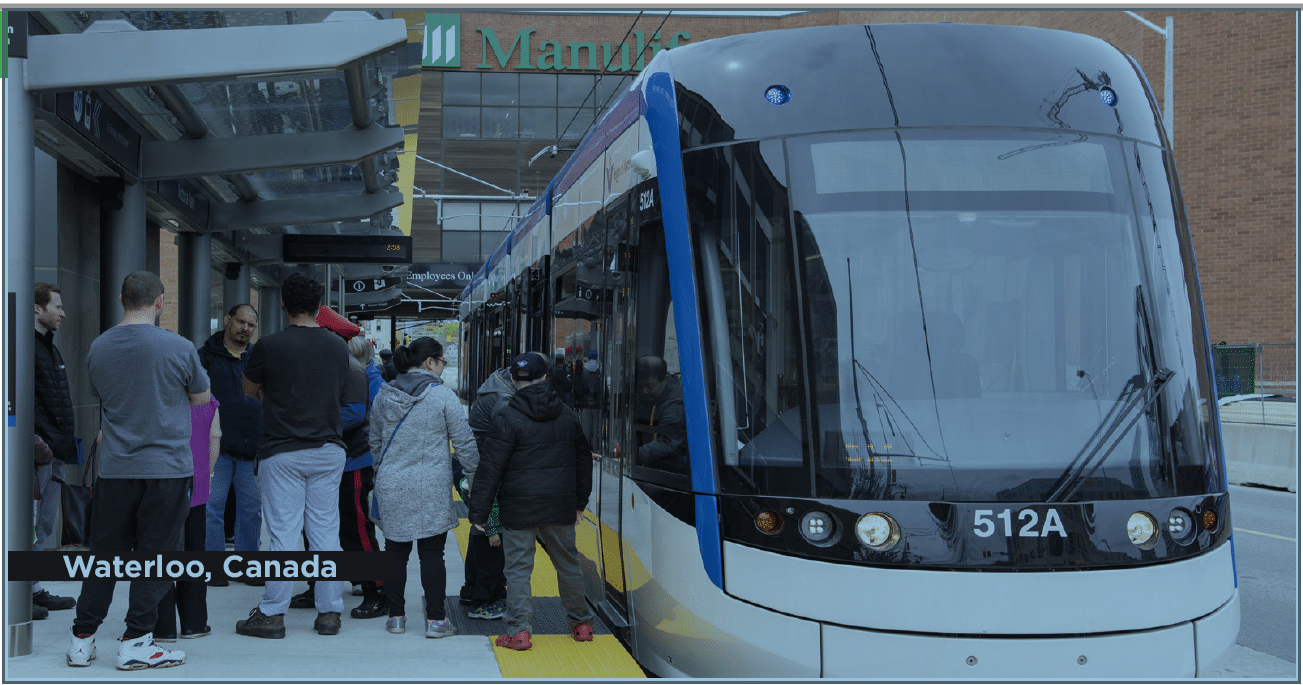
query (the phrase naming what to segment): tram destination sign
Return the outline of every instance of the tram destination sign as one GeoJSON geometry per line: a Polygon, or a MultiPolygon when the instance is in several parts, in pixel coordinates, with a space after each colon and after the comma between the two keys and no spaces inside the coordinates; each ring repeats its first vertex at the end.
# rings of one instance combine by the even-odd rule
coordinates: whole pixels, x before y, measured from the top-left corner
{"type": "Polygon", "coordinates": [[[289,263],[337,264],[353,263],[368,264],[410,264],[412,260],[412,238],[408,236],[360,236],[288,234],[283,236],[282,249],[282,262],[289,263]]]}

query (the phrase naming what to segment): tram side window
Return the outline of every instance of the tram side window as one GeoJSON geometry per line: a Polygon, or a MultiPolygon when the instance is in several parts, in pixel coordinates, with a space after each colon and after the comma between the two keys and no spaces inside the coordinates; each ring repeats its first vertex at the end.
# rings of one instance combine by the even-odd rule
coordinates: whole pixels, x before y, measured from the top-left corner
{"type": "Polygon", "coordinates": [[[647,230],[643,232],[639,257],[639,282],[637,310],[637,355],[634,366],[635,398],[635,426],[638,465],[672,474],[687,476],[689,472],[686,425],[677,344],[669,282],[669,272],[662,235],[658,225],[655,231],[647,230]]]}

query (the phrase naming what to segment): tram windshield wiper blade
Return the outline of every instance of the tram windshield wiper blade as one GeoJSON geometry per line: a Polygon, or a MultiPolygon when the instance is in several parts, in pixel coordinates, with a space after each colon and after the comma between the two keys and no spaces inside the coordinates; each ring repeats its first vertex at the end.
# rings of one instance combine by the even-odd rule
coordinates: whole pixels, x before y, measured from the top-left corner
{"type": "Polygon", "coordinates": [[[1142,386],[1138,387],[1135,379],[1128,382],[1118,399],[1119,403],[1128,393],[1131,397],[1120,410],[1111,411],[1112,421],[1101,425],[1082,448],[1062,475],[1056,489],[1046,498],[1047,502],[1067,501],[1102,464],[1127,434],[1149,406],[1159,395],[1159,391],[1174,374],[1170,369],[1161,368],[1142,386]],[[1130,420],[1108,447],[1100,452],[1129,416],[1130,420]]]}

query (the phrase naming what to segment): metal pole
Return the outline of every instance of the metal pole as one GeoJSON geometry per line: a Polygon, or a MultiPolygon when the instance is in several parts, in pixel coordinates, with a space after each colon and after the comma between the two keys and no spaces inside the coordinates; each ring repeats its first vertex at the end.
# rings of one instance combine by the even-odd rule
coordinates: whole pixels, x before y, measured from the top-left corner
{"type": "Polygon", "coordinates": [[[1173,38],[1174,24],[1174,18],[1169,15],[1166,19],[1166,29],[1164,33],[1165,43],[1164,118],[1164,125],[1167,131],[1169,146],[1174,149],[1174,130],[1173,126],[1174,100],[1174,77],[1173,73],[1174,55],[1174,42],[1173,38]]]}
{"type": "MultiPolygon", "coordinates": [[[[26,58],[8,57],[8,78],[3,79],[5,114],[3,121],[4,205],[3,223],[6,266],[4,276],[6,299],[4,305],[9,354],[3,361],[7,367],[6,400],[8,438],[5,442],[6,482],[5,522],[6,550],[30,551],[33,540],[32,451],[26,449],[23,437],[34,433],[34,334],[26,326],[32,311],[35,259],[35,204],[34,200],[35,154],[34,137],[35,97],[24,90],[26,58]]],[[[28,655],[32,652],[31,581],[10,581],[5,589],[8,657],[28,655]]]]}

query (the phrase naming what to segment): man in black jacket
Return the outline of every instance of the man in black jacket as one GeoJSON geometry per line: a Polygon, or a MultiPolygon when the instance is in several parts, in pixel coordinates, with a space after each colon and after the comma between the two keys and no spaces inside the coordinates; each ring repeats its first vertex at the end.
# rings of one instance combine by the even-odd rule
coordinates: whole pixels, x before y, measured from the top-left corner
{"type": "MultiPolygon", "coordinates": [[[[73,409],[65,365],[60,352],[53,342],[54,334],[65,316],[62,306],[60,290],[53,284],[41,282],[35,284],[35,344],[34,423],[35,433],[50,449],[54,458],[52,462],[37,469],[36,480],[42,496],[36,518],[34,550],[43,550],[54,531],[56,516],[60,509],[61,489],[67,463],[78,463],[73,409]]],[[[52,595],[38,581],[33,584],[33,618],[45,618],[49,610],[71,609],[76,603],[75,598],[52,595]]]]}
{"type": "MultiPolygon", "coordinates": [[[[221,404],[220,418],[222,435],[219,456],[212,475],[206,522],[205,550],[217,552],[225,551],[225,514],[227,497],[233,483],[236,500],[235,551],[259,551],[262,522],[260,495],[254,472],[254,461],[262,431],[262,402],[244,394],[241,380],[249,359],[252,339],[258,328],[258,313],[250,304],[234,305],[223,319],[224,328],[207,339],[200,349],[200,359],[210,378],[212,392],[221,404]]],[[[227,580],[213,580],[209,585],[226,586],[227,580]]]]}
{"type": "Polygon", "coordinates": [[[592,641],[592,613],[585,601],[583,579],[575,543],[575,526],[582,522],[592,486],[591,448],[574,413],[565,407],[548,381],[546,361],[528,352],[515,358],[510,369],[518,392],[493,418],[470,495],[469,520],[478,529],[483,531],[495,498],[499,501],[507,582],[506,633],[498,637],[495,645],[517,650],[530,649],[531,586],[536,536],[543,542],[557,572],[558,587],[567,615],[566,622],[576,641],[592,641]]]}

